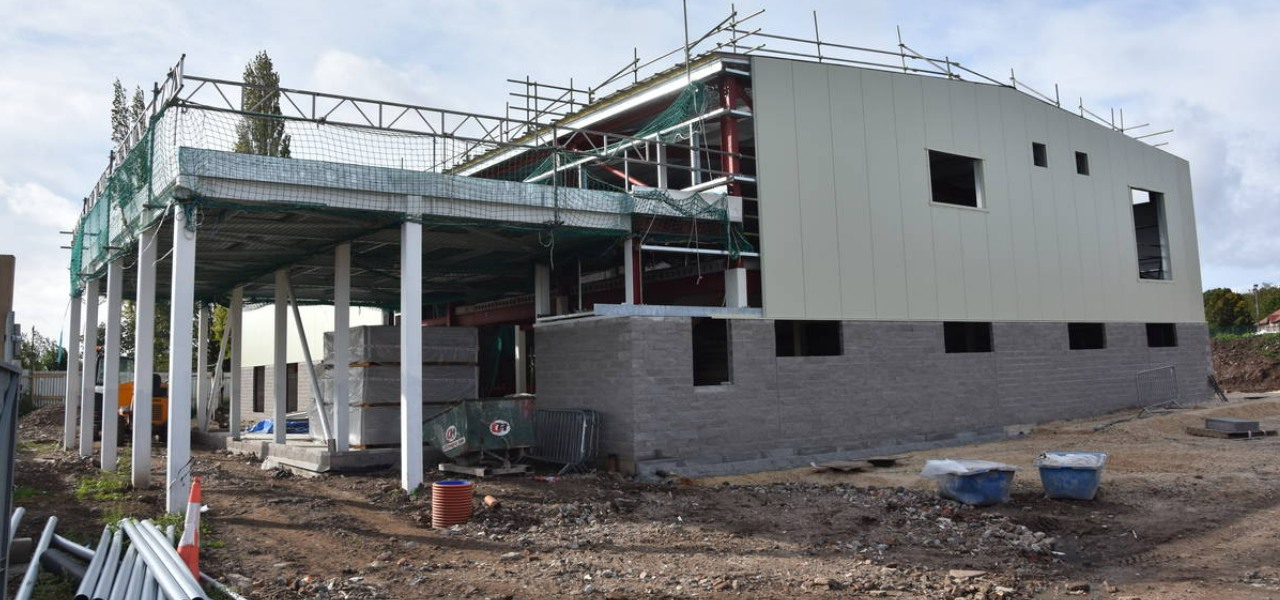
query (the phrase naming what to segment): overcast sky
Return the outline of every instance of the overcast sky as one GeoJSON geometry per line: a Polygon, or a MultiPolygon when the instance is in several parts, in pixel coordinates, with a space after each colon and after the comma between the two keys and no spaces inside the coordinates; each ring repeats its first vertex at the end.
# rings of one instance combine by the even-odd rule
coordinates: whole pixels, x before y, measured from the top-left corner
{"type": "MultiPolygon", "coordinates": [[[[109,111],[113,79],[148,89],[185,53],[188,73],[236,80],[253,54],[267,49],[285,86],[501,115],[510,87],[504,80],[529,76],[548,83],[593,83],[608,77],[631,58],[633,46],[644,60],[680,46],[683,38],[681,3],[589,0],[480,2],[444,1],[360,2],[317,1],[244,2],[96,1],[70,2],[0,0],[0,253],[18,256],[16,311],[20,322],[57,338],[63,325],[68,290],[66,238],[57,232],[74,228],[81,201],[103,170],[110,148],[109,111]]],[[[776,34],[810,36],[816,9],[823,40],[893,50],[899,25],[907,43],[923,53],[951,58],[1001,80],[1014,68],[1019,78],[1045,91],[1057,84],[1072,107],[1082,95],[1087,106],[1102,114],[1123,107],[1127,123],[1152,122],[1152,131],[1173,128],[1165,149],[1191,162],[1204,287],[1246,289],[1256,282],[1280,282],[1280,124],[1274,106],[1280,90],[1274,59],[1280,56],[1280,2],[1109,1],[1023,2],[748,0],[736,3],[741,14],[767,9],[754,25],[776,34]]],[[[690,0],[689,26],[696,36],[728,14],[729,2],[690,0]]]]}

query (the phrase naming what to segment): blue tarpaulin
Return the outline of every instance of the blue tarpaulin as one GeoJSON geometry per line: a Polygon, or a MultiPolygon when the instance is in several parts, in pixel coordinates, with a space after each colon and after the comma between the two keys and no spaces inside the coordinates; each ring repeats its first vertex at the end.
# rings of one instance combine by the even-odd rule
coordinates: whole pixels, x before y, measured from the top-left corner
{"type": "MultiPolygon", "coordinates": [[[[286,420],[286,433],[295,434],[309,433],[309,423],[305,420],[286,420]]],[[[272,419],[263,419],[250,426],[246,431],[248,433],[274,433],[274,423],[272,419]]]]}

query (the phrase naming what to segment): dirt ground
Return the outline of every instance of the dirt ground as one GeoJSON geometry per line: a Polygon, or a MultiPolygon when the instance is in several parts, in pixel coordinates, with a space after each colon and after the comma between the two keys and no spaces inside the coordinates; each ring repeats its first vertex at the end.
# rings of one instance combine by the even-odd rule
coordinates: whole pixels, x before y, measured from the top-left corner
{"type": "MultiPolygon", "coordinates": [[[[430,527],[429,498],[399,492],[396,471],[309,479],[259,467],[259,461],[218,451],[196,451],[195,470],[203,479],[206,505],[202,568],[250,598],[561,598],[569,596],[612,598],[790,598],[796,596],[923,598],[1280,598],[1280,437],[1239,441],[1192,437],[1183,431],[1211,415],[1259,419],[1266,429],[1280,428],[1280,393],[1121,423],[1099,432],[1093,426],[1136,414],[1132,411],[1093,420],[1051,423],[1017,439],[909,454],[899,466],[859,473],[815,472],[808,468],[738,477],[646,483],[608,474],[483,479],[476,482],[476,515],[471,523],[442,531],[430,527]],[[984,458],[1021,466],[1009,504],[974,509],[936,497],[932,483],[917,475],[926,458],[984,458]],[[1110,452],[1099,497],[1091,502],[1046,500],[1031,461],[1046,449],[1110,452]],[[501,500],[497,509],[482,508],[486,494],[501,500]]],[[[158,490],[130,491],[114,501],[79,501],[71,492],[97,469],[57,449],[62,413],[46,408],[24,419],[16,478],[28,513],[19,536],[35,536],[46,515],[58,514],[61,534],[84,541],[98,538],[104,519],[159,514],[162,497],[158,490]]],[[[157,475],[164,464],[156,449],[157,475]]]]}
{"type": "Polygon", "coordinates": [[[1270,334],[1231,339],[1213,339],[1212,344],[1213,368],[1215,376],[1224,390],[1244,392],[1260,392],[1280,390],[1280,334],[1270,334]]]}

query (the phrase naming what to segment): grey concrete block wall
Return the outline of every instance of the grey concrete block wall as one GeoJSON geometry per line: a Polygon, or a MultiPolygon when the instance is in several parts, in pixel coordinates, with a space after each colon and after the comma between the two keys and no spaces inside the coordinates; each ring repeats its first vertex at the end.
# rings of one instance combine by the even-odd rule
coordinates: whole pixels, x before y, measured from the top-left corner
{"type": "Polygon", "coordinates": [[[622,317],[538,326],[538,403],[545,408],[592,408],[604,414],[603,452],[617,454],[625,468],[643,473],[668,468],[687,474],[706,474],[803,465],[816,457],[861,455],[1000,436],[1008,426],[1101,414],[1138,405],[1134,374],[1157,366],[1175,365],[1179,388],[1185,399],[1208,399],[1209,339],[1204,323],[1177,324],[1178,347],[1147,348],[1145,323],[1106,323],[1106,348],[1094,350],[1069,350],[1066,322],[994,322],[992,353],[945,353],[942,322],[849,321],[842,323],[842,356],[777,357],[773,320],[729,320],[732,383],[714,386],[693,386],[691,319],[684,318],[622,317]]]}
{"type": "MultiPolygon", "coordinates": [[[[267,365],[262,367],[265,373],[263,405],[264,411],[253,411],[253,375],[254,367],[242,367],[240,393],[241,419],[245,422],[251,422],[266,418],[270,418],[273,408],[275,384],[274,379],[274,365],[267,365]]],[[[297,410],[302,411],[310,410],[314,402],[314,398],[311,387],[311,376],[310,371],[305,364],[298,364],[298,397],[297,410]]],[[[324,368],[323,364],[316,363],[317,372],[322,373],[324,368]]]]}
{"type": "Polygon", "coordinates": [[[587,319],[562,327],[539,328],[537,332],[536,374],[539,393],[537,405],[542,408],[588,408],[598,411],[606,425],[601,436],[600,447],[601,455],[618,454],[622,467],[629,471],[634,469],[634,446],[637,406],[632,392],[639,376],[632,359],[635,344],[632,338],[633,327],[640,326],[631,319],[587,319]],[[545,389],[555,391],[544,396],[540,393],[545,389]]]}

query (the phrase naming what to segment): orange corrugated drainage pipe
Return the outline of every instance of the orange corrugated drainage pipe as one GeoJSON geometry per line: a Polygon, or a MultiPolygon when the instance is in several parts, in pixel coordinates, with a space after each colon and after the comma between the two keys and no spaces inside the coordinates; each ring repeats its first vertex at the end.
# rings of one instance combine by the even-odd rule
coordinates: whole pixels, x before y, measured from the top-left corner
{"type": "Polygon", "coordinates": [[[470,521],[472,510],[473,483],[464,480],[446,480],[433,483],[431,503],[432,507],[432,527],[437,528],[446,528],[456,524],[464,524],[470,521]]]}

